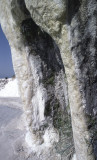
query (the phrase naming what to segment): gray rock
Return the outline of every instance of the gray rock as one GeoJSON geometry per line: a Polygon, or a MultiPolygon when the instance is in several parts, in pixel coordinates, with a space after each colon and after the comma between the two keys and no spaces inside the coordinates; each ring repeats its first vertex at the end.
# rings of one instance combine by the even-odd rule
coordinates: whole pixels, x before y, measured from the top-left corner
{"type": "Polygon", "coordinates": [[[24,111],[26,118],[26,126],[27,132],[25,140],[32,151],[31,155],[33,160],[34,154],[40,159],[70,160],[76,150],[76,154],[77,160],[92,160],[97,159],[96,150],[96,132],[97,128],[96,111],[97,96],[96,89],[96,23],[96,16],[97,4],[96,0],[81,1],[67,0],[69,1],[57,0],[50,1],[44,0],[12,0],[6,1],[0,0],[0,21],[4,32],[10,44],[16,76],[19,82],[19,86],[22,100],[24,105],[24,111]],[[72,143],[74,138],[74,144],[72,143]],[[71,120],[72,122],[72,128],[71,125],[71,120]],[[72,134],[72,129],[73,131],[73,137],[72,134]]]}

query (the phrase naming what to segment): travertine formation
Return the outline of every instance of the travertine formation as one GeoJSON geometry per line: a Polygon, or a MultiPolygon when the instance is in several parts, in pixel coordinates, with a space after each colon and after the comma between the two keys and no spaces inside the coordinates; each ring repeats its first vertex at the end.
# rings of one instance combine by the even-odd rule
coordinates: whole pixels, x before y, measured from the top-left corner
{"type": "Polygon", "coordinates": [[[96,55],[97,51],[96,47],[97,37],[96,29],[97,19],[97,4],[96,0],[48,0],[7,0],[9,1],[0,0],[0,22],[3,30],[10,44],[15,72],[18,80],[22,100],[24,104],[25,119],[27,132],[25,140],[31,150],[31,160],[39,159],[37,160],[69,160],[75,157],[78,160],[92,160],[97,159],[96,149],[97,151],[97,117],[96,119],[97,109],[96,105],[97,103],[97,79],[96,81],[97,73],[96,69],[97,67],[96,55]],[[76,151],[76,156],[72,156],[76,151]],[[73,136],[71,135],[73,130],[73,136]],[[74,144],[72,143],[74,138],[74,144]]]}

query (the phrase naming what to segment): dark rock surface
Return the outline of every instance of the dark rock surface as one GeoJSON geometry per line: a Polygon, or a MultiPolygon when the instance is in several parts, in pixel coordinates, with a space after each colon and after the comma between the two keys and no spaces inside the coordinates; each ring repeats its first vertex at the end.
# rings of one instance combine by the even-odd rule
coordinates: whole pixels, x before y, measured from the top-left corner
{"type": "Polygon", "coordinates": [[[91,141],[95,155],[95,156],[97,160],[97,154],[96,152],[97,148],[96,144],[97,140],[97,134],[96,136],[97,130],[97,46],[96,48],[97,42],[97,1],[95,0],[89,0],[82,3],[81,4],[78,0],[77,3],[75,0],[74,5],[72,8],[72,18],[70,18],[71,16],[71,11],[69,15],[68,15],[70,26],[70,35],[71,49],[72,55],[73,55],[76,67],[76,73],[79,80],[80,91],[82,96],[82,104],[83,102],[85,109],[84,107],[85,116],[88,117],[87,125],[91,136],[91,141]]]}

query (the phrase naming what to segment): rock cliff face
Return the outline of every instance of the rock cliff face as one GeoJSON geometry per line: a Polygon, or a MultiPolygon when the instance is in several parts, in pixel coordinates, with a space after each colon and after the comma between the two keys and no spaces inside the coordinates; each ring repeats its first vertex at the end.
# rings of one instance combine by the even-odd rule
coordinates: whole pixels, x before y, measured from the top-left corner
{"type": "Polygon", "coordinates": [[[96,77],[97,77],[96,72],[96,28],[97,4],[96,0],[54,0],[12,0],[7,1],[0,0],[0,22],[3,30],[10,44],[15,72],[19,83],[19,87],[24,107],[25,118],[27,133],[25,139],[26,143],[31,150],[31,159],[46,160],[69,160],[74,158],[73,155],[76,151],[76,160],[92,160],[97,159],[96,151],[97,147],[97,138],[96,134],[97,130],[97,121],[96,117],[97,111],[96,102],[97,104],[96,77]]]}

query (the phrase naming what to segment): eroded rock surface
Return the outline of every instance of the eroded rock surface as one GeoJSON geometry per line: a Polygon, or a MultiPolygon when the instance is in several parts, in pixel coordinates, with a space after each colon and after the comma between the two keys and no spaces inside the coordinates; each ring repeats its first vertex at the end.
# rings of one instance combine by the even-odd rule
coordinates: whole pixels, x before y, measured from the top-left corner
{"type": "MultiPolygon", "coordinates": [[[[76,151],[77,160],[92,160],[97,159],[96,154],[96,147],[97,140],[96,133],[97,129],[96,110],[96,70],[96,24],[97,20],[96,15],[97,4],[96,0],[83,0],[81,1],[77,0],[73,1],[69,0],[65,1],[65,0],[14,0],[6,1],[0,0],[0,20],[2,27],[11,47],[12,54],[15,72],[18,80],[22,100],[24,104],[25,119],[27,132],[26,141],[34,154],[40,159],[70,160],[75,152],[76,151]],[[72,139],[72,129],[73,131],[73,138],[72,139]],[[73,143],[73,139],[74,138],[74,146],[73,143]],[[75,151],[73,150],[75,145],[75,151]],[[72,122],[72,128],[71,125],[71,120],[72,122]]],[[[32,153],[32,159],[34,158],[32,153]]]]}

